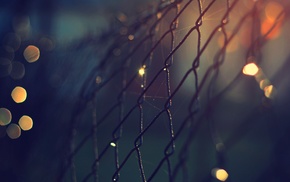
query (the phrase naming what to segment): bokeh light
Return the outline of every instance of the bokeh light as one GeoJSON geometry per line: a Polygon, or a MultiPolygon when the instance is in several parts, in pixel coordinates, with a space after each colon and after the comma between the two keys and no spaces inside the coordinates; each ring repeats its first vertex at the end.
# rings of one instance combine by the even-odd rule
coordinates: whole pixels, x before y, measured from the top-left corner
{"type": "Polygon", "coordinates": [[[212,176],[213,176],[220,181],[226,181],[229,175],[228,174],[226,170],[218,168],[214,168],[213,170],[212,168],[212,176]]]}
{"type": "Polygon", "coordinates": [[[11,122],[12,118],[12,114],[11,113],[8,109],[4,108],[0,108],[0,125],[3,126],[7,125],[11,122]]]}
{"type": "Polygon", "coordinates": [[[97,76],[96,79],[96,83],[99,84],[102,82],[102,77],[101,76],[97,76]]]}
{"type": "Polygon", "coordinates": [[[243,67],[243,73],[246,75],[253,76],[257,74],[259,70],[258,66],[254,63],[250,63],[246,65],[243,67]]]}
{"type": "Polygon", "coordinates": [[[20,128],[25,131],[26,131],[30,130],[33,126],[33,122],[32,118],[26,115],[23,115],[19,120],[18,125],[19,123],[20,128]]]}
{"type": "Polygon", "coordinates": [[[26,62],[32,63],[38,60],[40,56],[40,50],[38,49],[39,48],[33,45],[30,45],[25,48],[27,49],[25,49],[23,54],[25,59],[28,61],[26,62]]]}
{"type": "Polygon", "coordinates": [[[21,42],[21,39],[17,34],[13,33],[8,33],[4,38],[3,42],[3,46],[6,51],[10,52],[14,52],[18,50],[20,46],[21,42]]]}
{"type": "Polygon", "coordinates": [[[27,97],[27,93],[25,89],[22,87],[18,86],[14,88],[11,93],[12,99],[17,103],[21,103],[25,101],[27,97]]]}
{"type": "Polygon", "coordinates": [[[42,37],[39,41],[40,47],[41,50],[50,51],[52,51],[54,49],[55,45],[54,41],[50,38],[46,37],[42,37]]]}
{"type": "Polygon", "coordinates": [[[273,85],[268,85],[270,86],[266,86],[264,89],[264,93],[265,97],[270,98],[268,99],[272,99],[274,95],[274,89],[275,89],[273,85]]]}
{"type": "Polygon", "coordinates": [[[260,89],[264,90],[265,88],[266,87],[272,84],[271,83],[268,79],[264,79],[260,81],[259,86],[260,84],[260,89]]]}
{"type": "Polygon", "coordinates": [[[285,15],[283,6],[277,2],[271,1],[266,4],[264,12],[265,12],[265,16],[261,26],[261,34],[265,36],[266,34],[266,38],[269,39],[277,38],[279,35],[281,31],[281,23],[283,20],[285,15]],[[279,14],[283,13],[282,16],[279,17],[279,19],[277,19],[279,15],[279,14]],[[274,27],[274,28],[271,27],[275,26],[274,27]]]}
{"type": "Polygon", "coordinates": [[[13,23],[13,28],[15,32],[19,35],[20,35],[22,41],[23,40],[27,40],[29,38],[30,28],[30,20],[28,16],[16,16],[15,18],[14,16],[13,23]]]}
{"type": "Polygon", "coordinates": [[[116,144],[113,142],[112,142],[109,144],[113,147],[116,147],[116,144]]]}
{"type": "Polygon", "coordinates": [[[12,61],[12,69],[10,73],[10,77],[14,79],[14,80],[18,80],[23,78],[25,74],[25,69],[24,65],[20,62],[16,61],[12,61]]]}
{"type": "Polygon", "coordinates": [[[6,130],[7,135],[12,139],[16,139],[20,137],[21,133],[21,131],[20,127],[16,124],[13,123],[9,125],[6,130]]]}
{"type": "MultiPolygon", "coordinates": [[[[270,2],[269,1],[265,7],[265,15],[267,19],[273,22],[277,19],[278,15],[284,11],[284,9],[282,5],[277,2],[271,1],[270,2]]],[[[281,18],[282,19],[284,18],[284,14],[281,18]]]]}
{"type": "Polygon", "coordinates": [[[6,58],[0,58],[0,77],[4,77],[9,75],[11,72],[12,68],[12,64],[10,60],[6,58]]]}
{"type": "Polygon", "coordinates": [[[134,40],[134,35],[129,35],[128,38],[130,41],[134,40]]]}
{"type": "Polygon", "coordinates": [[[140,68],[138,72],[140,76],[143,76],[145,73],[145,66],[146,68],[145,64],[144,66],[140,68]]]}
{"type": "Polygon", "coordinates": [[[275,22],[268,20],[270,19],[266,19],[262,22],[261,29],[261,33],[264,37],[265,35],[267,39],[272,39],[276,38],[280,35],[281,29],[281,23],[277,23],[274,27],[275,22]]]}

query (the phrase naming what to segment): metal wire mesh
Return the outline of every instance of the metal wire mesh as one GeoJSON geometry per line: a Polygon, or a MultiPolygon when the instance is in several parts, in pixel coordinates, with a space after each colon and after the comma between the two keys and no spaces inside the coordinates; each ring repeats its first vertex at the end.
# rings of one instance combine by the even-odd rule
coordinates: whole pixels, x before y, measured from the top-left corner
{"type": "MultiPolygon", "coordinates": [[[[225,118],[223,110],[231,110],[225,101],[231,93],[242,92],[238,89],[243,85],[246,76],[242,72],[243,66],[251,62],[258,64],[263,64],[262,48],[274,39],[269,38],[278,27],[282,27],[287,20],[288,5],[286,1],[279,1],[283,9],[275,15],[273,22],[267,30],[261,32],[265,6],[271,1],[211,0],[163,1],[153,2],[151,7],[136,17],[126,17],[123,13],[115,19],[112,30],[100,36],[97,42],[94,42],[103,58],[92,69],[83,84],[69,124],[69,134],[67,138],[66,154],[58,180],[81,181],[209,181],[213,179],[210,169],[216,168],[227,169],[227,153],[236,142],[246,134],[249,123],[244,121],[252,121],[261,105],[237,104],[239,118],[245,122],[240,122],[246,129],[226,128],[220,123],[225,118]],[[206,151],[208,153],[210,164],[202,164],[202,160],[194,157],[206,151]],[[224,77],[230,77],[223,81],[224,77]],[[204,142],[210,143],[205,146],[204,142]],[[242,46],[243,41],[247,42],[242,46]]],[[[272,98],[260,95],[264,100],[263,104],[272,102],[272,98]]]]}

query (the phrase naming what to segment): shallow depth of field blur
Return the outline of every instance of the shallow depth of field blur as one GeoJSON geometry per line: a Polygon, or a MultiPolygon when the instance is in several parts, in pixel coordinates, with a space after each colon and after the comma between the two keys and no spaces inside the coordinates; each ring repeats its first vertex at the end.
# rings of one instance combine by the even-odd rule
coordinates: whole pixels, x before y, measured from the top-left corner
{"type": "MultiPolygon", "coordinates": [[[[92,125],[91,119],[94,108],[89,101],[81,116],[72,117],[76,113],[75,106],[80,100],[81,91],[84,100],[92,95],[90,88],[108,81],[108,76],[120,66],[120,60],[135,47],[147,31],[145,25],[140,32],[135,32],[125,26],[151,13],[161,0],[134,1],[134,0],[107,1],[97,0],[70,1],[62,0],[23,1],[19,0],[1,1],[0,12],[0,171],[0,181],[26,182],[43,181],[56,181],[61,174],[69,142],[70,124],[73,119],[78,121],[76,139],[76,145],[91,131],[92,125]],[[93,82],[88,84],[84,92],[82,87],[95,66],[102,61],[113,40],[113,36],[126,37],[127,44],[114,46],[110,56],[111,66],[94,74],[93,82]]],[[[290,79],[290,33],[290,3],[286,0],[268,0],[257,2],[253,0],[239,0],[233,11],[229,15],[229,22],[226,26],[226,34],[231,36],[238,21],[257,3],[258,11],[255,24],[250,18],[241,27],[227,47],[226,56],[215,81],[213,91],[215,95],[221,94],[218,104],[214,103],[214,109],[208,112],[222,140],[221,144],[224,148],[223,169],[218,169],[216,151],[221,146],[214,144],[206,115],[201,121],[191,145],[187,167],[192,181],[223,181],[227,180],[236,182],[249,181],[290,181],[290,79]],[[264,45],[250,48],[254,34],[265,36],[264,45]],[[278,12],[285,12],[278,19],[278,12]],[[247,53],[255,52],[255,58],[247,53]],[[267,33],[276,22],[277,26],[267,33]],[[233,85],[228,89],[229,84],[233,85]]],[[[168,15],[155,28],[154,40],[144,42],[139,50],[130,58],[127,76],[138,75],[127,89],[125,98],[119,99],[118,94],[122,89],[122,84],[128,80],[122,80],[121,74],[98,92],[96,102],[98,120],[107,112],[116,101],[125,99],[123,109],[126,114],[135,103],[146,84],[151,82],[171,50],[169,36],[161,41],[148,65],[139,64],[153,45],[169,28],[173,16],[168,15]]],[[[152,173],[159,161],[164,156],[163,151],[168,141],[168,119],[163,115],[154,126],[144,136],[144,144],[141,148],[145,172],[152,173]]],[[[187,70],[192,66],[192,62],[196,56],[198,38],[197,33],[192,33],[173,55],[174,62],[170,74],[171,90],[177,88],[187,70]]],[[[167,97],[165,77],[158,77],[143,97],[145,126],[162,110],[167,97]]],[[[195,92],[195,78],[191,74],[172,100],[172,111],[173,125],[177,130],[188,113],[188,104],[195,92]]],[[[201,36],[201,45],[205,44],[213,29],[219,24],[226,9],[226,0],[217,0],[203,18],[203,24],[200,28],[201,36]]],[[[119,145],[121,162],[133,147],[139,132],[138,128],[139,116],[137,112],[132,114],[124,125],[119,145]]],[[[78,182],[82,180],[91,170],[94,159],[93,140],[89,139],[76,155],[75,162],[78,182]]],[[[224,34],[220,29],[213,37],[200,58],[198,73],[200,80],[215,58],[216,52],[224,46],[224,34]]],[[[175,34],[175,46],[179,43],[194,24],[199,14],[197,5],[195,1],[181,14],[175,34]]],[[[112,133],[117,124],[118,112],[112,112],[100,128],[97,136],[99,152],[112,140],[112,133]]],[[[111,181],[114,171],[114,142],[110,147],[100,162],[99,181],[111,181]]],[[[137,158],[134,154],[120,172],[120,181],[141,181],[137,158]]],[[[206,82],[199,96],[201,114],[207,108],[210,83],[206,82]]],[[[191,126],[187,126],[176,142],[176,148],[179,153],[191,126]]],[[[168,181],[168,171],[164,166],[152,181],[168,181]]],[[[64,181],[71,181],[69,169],[64,176],[64,181]]],[[[173,164],[178,163],[178,154],[172,157],[173,164]]],[[[212,0],[202,0],[203,7],[207,6],[212,0]]],[[[183,0],[181,7],[187,2],[183,0]]],[[[156,14],[157,19],[162,14],[156,14]]]]}

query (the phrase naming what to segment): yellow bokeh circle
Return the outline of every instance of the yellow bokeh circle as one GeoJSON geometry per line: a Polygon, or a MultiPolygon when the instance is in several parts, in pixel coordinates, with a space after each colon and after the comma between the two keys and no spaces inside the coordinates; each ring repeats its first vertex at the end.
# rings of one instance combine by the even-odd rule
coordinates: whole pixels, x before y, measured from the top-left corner
{"type": "Polygon", "coordinates": [[[26,115],[25,115],[20,118],[18,123],[21,129],[25,131],[26,131],[30,130],[33,126],[33,122],[32,118],[26,115]]]}
{"type": "Polygon", "coordinates": [[[28,61],[26,62],[32,63],[38,60],[40,56],[40,52],[39,48],[33,45],[29,45],[29,47],[28,45],[26,49],[25,49],[23,54],[25,59],[28,61]]]}
{"type": "Polygon", "coordinates": [[[12,99],[17,103],[21,103],[25,101],[27,97],[27,93],[25,89],[22,87],[18,86],[16,87],[15,87],[11,93],[12,99]]]}

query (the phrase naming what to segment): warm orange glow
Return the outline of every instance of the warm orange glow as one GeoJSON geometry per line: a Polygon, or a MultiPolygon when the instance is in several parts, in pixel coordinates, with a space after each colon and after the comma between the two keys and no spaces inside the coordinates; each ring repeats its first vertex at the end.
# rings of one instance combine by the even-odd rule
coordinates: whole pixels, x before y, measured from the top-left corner
{"type": "Polygon", "coordinates": [[[158,20],[159,19],[162,17],[162,13],[160,12],[159,11],[156,15],[158,20]]]}
{"type": "Polygon", "coordinates": [[[96,83],[99,84],[102,82],[102,78],[99,76],[97,76],[96,79],[96,83]]]}
{"type": "Polygon", "coordinates": [[[29,17],[25,16],[17,16],[13,18],[13,27],[15,32],[20,36],[22,40],[27,40],[29,36],[30,28],[30,21],[29,17]]]}
{"type": "Polygon", "coordinates": [[[16,124],[13,123],[9,125],[6,130],[7,135],[12,139],[16,139],[20,137],[21,133],[21,131],[20,127],[16,124]]]}
{"type": "Polygon", "coordinates": [[[120,12],[117,16],[117,19],[121,22],[126,22],[127,20],[127,16],[123,13],[120,12]]]}
{"type": "Polygon", "coordinates": [[[0,125],[3,126],[7,125],[11,122],[12,118],[11,112],[7,109],[5,108],[0,108],[0,125]]]}
{"type": "Polygon", "coordinates": [[[16,103],[21,103],[25,101],[27,97],[27,93],[25,89],[22,87],[18,86],[14,88],[11,94],[11,95],[13,99],[16,103]]]}
{"type": "Polygon", "coordinates": [[[245,65],[243,69],[243,73],[246,75],[253,76],[257,74],[259,70],[259,69],[255,63],[250,63],[246,65],[245,65]]]}
{"type": "Polygon", "coordinates": [[[33,121],[31,117],[25,115],[21,117],[18,123],[21,129],[25,131],[26,131],[30,130],[33,126],[33,121]]]}
{"type": "Polygon", "coordinates": [[[145,65],[139,69],[139,75],[142,76],[145,74],[145,68],[146,66],[145,65]]]}
{"type": "Polygon", "coordinates": [[[268,85],[270,86],[266,86],[264,89],[264,93],[265,97],[270,98],[270,99],[273,98],[274,94],[274,89],[275,89],[273,85],[268,85]]]}
{"type": "Polygon", "coordinates": [[[268,79],[264,79],[260,81],[259,86],[260,84],[260,89],[264,90],[265,88],[266,87],[272,84],[271,83],[268,79]]]}
{"type": "Polygon", "coordinates": [[[26,62],[32,63],[38,60],[40,56],[40,52],[38,48],[37,47],[33,45],[30,45],[25,49],[23,54],[25,58],[28,61],[26,62]]]}
{"type": "Polygon", "coordinates": [[[226,170],[218,168],[214,168],[213,170],[212,168],[212,175],[220,181],[226,181],[229,175],[228,174],[226,170]]]}
{"type": "Polygon", "coordinates": [[[134,35],[129,35],[128,38],[130,41],[134,40],[134,35]]]}
{"type": "MultiPolygon", "coordinates": [[[[266,18],[270,21],[274,22],[277,18],[280,13],[284,11],[284,9],[282,5],[277,2],[271,1],[266,5],[265,10],[265,12],[266,18]]],[[[282,19],[284,18],[284,14],[281,18],[282,19]]]]}
{"type": "Polygon", "coordinates": [[[275,22],[272,21],[268,19],[266,19],[262,22],[261,29],[261,34],[265,36],[267,34],[266,38],[268,39],[272,39],[276,38],[280,35],[281,29],[281,23],[278,22],[273,29],[271,29],[275,23],[275,22]]]}

